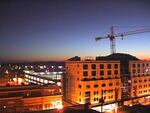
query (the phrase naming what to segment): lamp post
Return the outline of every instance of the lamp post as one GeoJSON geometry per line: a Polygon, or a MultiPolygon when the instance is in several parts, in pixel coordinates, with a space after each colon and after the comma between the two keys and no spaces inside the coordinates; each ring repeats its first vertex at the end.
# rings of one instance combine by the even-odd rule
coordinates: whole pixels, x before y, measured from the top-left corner
{"type": "Polygon", "coordinates": [[[104,102],[103,95],[103,91],[102,89],[101,98],[100,97],[99,102],[101,106],[101,113],[103,112],[103,106],[104,102]]]}

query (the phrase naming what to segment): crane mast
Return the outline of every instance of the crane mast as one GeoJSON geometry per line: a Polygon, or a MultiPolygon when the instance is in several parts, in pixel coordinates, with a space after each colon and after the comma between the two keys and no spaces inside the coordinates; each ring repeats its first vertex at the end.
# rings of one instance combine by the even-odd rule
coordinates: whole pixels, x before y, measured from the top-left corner
{"type": "Polygon", "coordinates": [[[96,36],[95,41],[98,41],[102,39],[109,39],[110,40],[110,44],[111,54],[117,53],[116,52],[116,44],[114,43],[116,43],[115,39],[117,38],[115,37],[121,37],[123,39],[124,36],[138,34],[148,32],[150,32],[150,28],[140,29],[132,31],[124,32],[120,33],[116,33],[115,35],[114,31],[114,27],[112,26],[110,29],[110,34],[104,37],[97,37],[96,36]]]}

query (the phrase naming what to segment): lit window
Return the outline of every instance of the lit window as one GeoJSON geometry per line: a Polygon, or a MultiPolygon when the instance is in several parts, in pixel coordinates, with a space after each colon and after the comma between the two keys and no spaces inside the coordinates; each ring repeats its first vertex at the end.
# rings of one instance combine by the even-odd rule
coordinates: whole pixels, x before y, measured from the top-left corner
{"type": "Polygon", "coordinates": [[[42,82],[43,82],[43,79],[39,80],[42,82]]]}

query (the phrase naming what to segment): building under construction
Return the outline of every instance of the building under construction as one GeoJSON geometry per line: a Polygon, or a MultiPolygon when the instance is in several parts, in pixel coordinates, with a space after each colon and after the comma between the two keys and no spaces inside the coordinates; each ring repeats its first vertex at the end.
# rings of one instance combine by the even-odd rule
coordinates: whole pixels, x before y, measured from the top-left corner
{"type": "Polygon", "coordinates": [[[131,105],[139,103],[143,104],[147,104],[150,100],[150,61],[142,61],[135,57],[128,54],[115,53],[108,56],[102,57],[98,57],[97,56],[95,60],[81,60],[80,57],[74,57],[70,59],[69,59],[65,62],[66,70],[66,74],[64,77],[64,92],[63,97],[64,95],[65,100],[75,104],[87,104],[85,103],[91,104],[92,108],[98,110],[96,109],[101,109],[98,111],[106,111],[109,109],[114,109],[119,105],[131,105]],[[103,110],[99,107],[103,105],[103,110]]]}

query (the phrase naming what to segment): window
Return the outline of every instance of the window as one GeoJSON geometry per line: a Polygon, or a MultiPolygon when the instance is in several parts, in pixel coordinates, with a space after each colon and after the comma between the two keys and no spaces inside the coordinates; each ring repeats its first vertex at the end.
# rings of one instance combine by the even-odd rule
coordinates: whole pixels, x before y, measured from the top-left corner
{"type": "Polygon", "coordinates": [[[104,69],[104,64],[100,64],[100,69],[104,69]]]}
{"type": "Polygon", "coordinates": [[[118,75],[118,70],[115,70],[114,73],[116,75],[118,75]]]}
{"type": "Polygon", "coordinates": [[[115,69],[118,68],[118,64],[115,64],[114,67],[115,69]]]}
{"type": "Polygon", "coordinates": [[[134,83],[137,83],[136,79],[135,81],[134,79],[134,83]]]}
{"type": "Polygon", "coordinates": [[[104,71],[100,71],[100,75],[103,76],[104,75],[104,71]]]}
{"type": "Polygon", "coordinates": [[[137,66],[134,64],[132,64],[133,68],[135,68],[137,66]]]}
{"type": "Polygon", "coordinates": [[[111,75],[111,71],[107,71],[107,74],[110,75],[111,75]]]}
{"type": "Polygon", "coordinates": [[[138,64],[138,68],[140,68],[140,64],[138,64]]]}
{"type": "Polygon", "coordinates": [[[88,76],[88,72],[87,71],[83,71],[83,76],[88,76]]]}
{"type": "Polygon", "coordinates": [[[98,101],[98,98],[94,98],[94,101],[98,101]]]}
{"type": "Polygon", "coordinates": [[[79,102],[81,102],[81,98],[79,98],[79,102]]]}
{"type": "Polygon", "coordinates": [[[81,88],[83,86],[80,85],[77,87],[81,88]]]}
{"type": "Polygon", "coordinates": [[[98,86],[98,84],[94,84],[94,88],[97,88],[98,86]]]}
{"type": "Polygon", "coordinates": [[[92,64],[91,67],[92,69],[96,69],[96,64],[92,64]]]}
{"type": "Polygon", "coordinates": [[[83,69],[88,69],[88,65],[87,64],[83,64],[83,69]]]}
{"type": "Polygon", "coordinates": [[[102,87],[105,87],[106,85],[107,84],[102,84],[102,87]]]}
{"type": "Polygon", "coordinates": [[[98,95],[98,91],[94,91],[94,95],[98,95]]]}
{"type": "Polygon", "coordinates": [[[88,96],[90,96],[90,91],[86,91],[85,94],[86,98],[88,96]]]}
{"type": "Polygon", "coordinates": [[[147,82],[146,78],[144,81],[145,82],[147,82]]]}
{"type": "Polygon", "coordinates": [[[109,86],[113,86],[113,83],[109,83],[109,86]]]}
{"type": "Polygon", "coordinates": [[[116,86],[120,85],[118,84],[120,83],[116,82],[116,86]]]}
{"type": "Polygon", "coordinates": [[[111,69],[111,64],[107,64],[107,68],[110,69],[111,69]]]}
{"type": "Polygon", "coordinates": [[[90,88],[90,85],[86,85],[86,88],[90,88]]]}
{"type": "Polygon", "coordinates": [[[139,80],[139,82],[142,82],[142,80],[139,80]]]}
{"type": "Polygon", "coordinates": [[[92,76],[96,76],[96,71],[92,71],[92,76]]]}
{"type": "Polygon", "coordinates": [[[79,96],[80,95],[83,93],[79,92],[79,96]]]}

